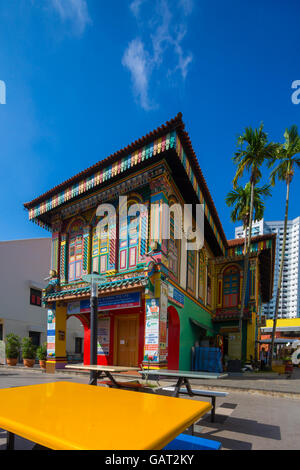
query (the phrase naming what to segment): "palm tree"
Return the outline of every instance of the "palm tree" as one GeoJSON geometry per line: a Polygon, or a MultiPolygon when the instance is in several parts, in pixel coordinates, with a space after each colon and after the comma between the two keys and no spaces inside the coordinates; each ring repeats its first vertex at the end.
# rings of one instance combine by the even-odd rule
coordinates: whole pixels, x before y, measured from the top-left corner
{"type": "Polygon", "coordinates": [[[282,249],[278,282],[276,296],[275,310],[274,317],[273,326],[270,355],[269,356],[269,365],[271,368],[272,364],[273,354],[277,320],[279,307],[279,302],[281,289],[285,252],[289,203],[290,187],[294,174],[295,167],[300,167],[300,158],[296,156],[300,153],[300,138],[297,126],[294,125],[287,129],[284,134],[285,142],[279,149],[278,154],[273,158],[269,164],[269,168],[275,166],[270,175],[270,180],[272,185],[274,187],[276,178],[280,181],[284,181],[286,184],[286,196],[285,211],[284,228],[282,249]]]}
{"type": "MultiPolygon", "coordinates": [[[[239,186],[236,189],[229,192],[226,198],[226,205],[235,207],[231,213],[231,219],[233,223],[238,221],[242,221],[245,234],[244,253],[246,253],[247,239],[247,229],[249,224],[250,214],[251,184],[247,183],[245,187],[239,186]]],[[[254,189],[254,199],[253,203],[254,213],[254,220],[258,221],[262,219],[264,214],[265,206],[262,199],[263,198],[271,195],[270,185],[265,185],[261,187],[256,186],[254,189]]]]}
{"type": "Polygon", "coordinates": [[[251,188],[250,199],[250,208],[248,230],[248,238],[246,248],[244,264],[244,271],[242,293],[239,328],[242,335],[242,324],[244,312],[245,298],[249,264],[249,259],[251,243],[251,237],[253,216],[254,200],[254,188],[262,176],[260,168],[264,162],[272,160],[278,148],[278,144],[268,142],[268,138],[263,129],[263,122],[260,126],[258,129],[246,128],[244,134],[238,138],[238,144],[240,148],[233,158],[234,163],[237,165],[237,170],[233,182],[234,189],[236,189],[238,180],[243,176],[245,170],[250,171],[250,184],[251,188]]]}

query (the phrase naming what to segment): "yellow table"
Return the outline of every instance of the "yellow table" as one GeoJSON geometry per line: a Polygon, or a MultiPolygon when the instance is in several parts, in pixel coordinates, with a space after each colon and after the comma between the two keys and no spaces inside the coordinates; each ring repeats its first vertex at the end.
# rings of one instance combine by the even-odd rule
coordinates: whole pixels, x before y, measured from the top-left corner
{"type": "Polygon", "coordinates": [[[211,409],[211,404],[204,402],[169,397],[101,387],[93,387],[83,384],[64,382],[57,382],[45,384],[28,386],[0,390],[0,427],[12,434],[16,434],[22,437],[54,450],[159,450],[190,426],[211,409]]]}

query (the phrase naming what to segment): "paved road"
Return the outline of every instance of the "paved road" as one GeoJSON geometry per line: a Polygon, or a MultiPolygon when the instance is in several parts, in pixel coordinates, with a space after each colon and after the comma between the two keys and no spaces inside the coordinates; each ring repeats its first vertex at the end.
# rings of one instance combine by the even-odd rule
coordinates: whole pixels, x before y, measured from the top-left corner
{"type": "MultiPolygon", "coordinates": [[[[216,422],[210,424],[210,415],[203,417],[197,424],[195,428],[196,433],[198,432],[204,437],[221,441],[224,450],[259,450],[263,449],[276,450],[300,450],[300,406],[299,399],[277,397],[251,393],[230,391],[226,398],[217,399],[216,422]]],[[[47,375],[38,371],[33,371],[18,369],[11,370],[6,368],[0,368],[0,388],[5,388],[57,381],[72,381],[80,383],[88,383],[88,376],[64,374],[47,375]]],[[[31,449],[34,444],[17,437],[16,444],[16,449],[31,449]]],[[[5,449],[6,432],[0,429],[0,450],[5,449]]],[[[205,398],[196,398],[200,400],[205,401],[205,398]]]]}

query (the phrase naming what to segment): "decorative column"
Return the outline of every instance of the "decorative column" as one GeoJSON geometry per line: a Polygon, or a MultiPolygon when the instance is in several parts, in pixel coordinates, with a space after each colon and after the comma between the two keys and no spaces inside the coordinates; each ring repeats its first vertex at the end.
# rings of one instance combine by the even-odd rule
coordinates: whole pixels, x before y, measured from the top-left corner
{"type": "Polygon", "coordinates": [[[54,373],[56,369],[64,368],[67,362],[66,349],[66,333],[67,311],[67,306],[60,303],[53,303],[49,309],[48,307],[47,326],[47,352],[46,371],[49,373],[54,373]]]}
{"type": "Polygon", "coordinates": [[[153,281],[155,285],[153,295],[146,295],[145,339],[144,344],[144,356],[143,365],[145,368],[154,369],[167,368],[167,361],[168,357],[167,352],[167,324],[168,292],[168,284],[163,280],[162,280],[159,271],[152,276],[153,281]]]}
{"type": "Polygon", "coordinates": [[[167,331],[168,287],[167,281],[168,275],[168,251],[169,217],[166,208],[168,205],[168,198],[171,193],[171,187],[165,174],[162,174],[151,180],[150,185],[151,194],[150,197],[150,219],[149,228],[150,242],[157,242],[160,246],[160,250],[158,249],[151,258],[146,259],[152,265],[152,269],[149,273],[148,287],[146,297],[144,356],[143,364],[145,368],[155,369],[162,368],[167,368],[168,353],[167,352],[167,331]]]}
{"type": "Polygon", "coordinates": [[[62,235],[61,233],[60,253],[60,283],[63,284],[67,283],[68,275],[68,246],[67,239],[68,235],[64,232],[62,235]]]}
{"type": "Polygon", "coordinates": [[[83,228],[83,271],[83,275],[89,274],[91,271],[91,258],[90,254],[91,248],[91,237],[92,239],[91,231],[91,227],[88,225],[83,228]]]}

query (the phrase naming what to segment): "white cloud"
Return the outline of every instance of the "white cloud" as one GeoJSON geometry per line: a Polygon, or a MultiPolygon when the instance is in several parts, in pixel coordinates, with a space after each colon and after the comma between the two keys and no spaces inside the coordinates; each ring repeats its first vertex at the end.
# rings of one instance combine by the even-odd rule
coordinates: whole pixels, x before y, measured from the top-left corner
{"type": "Polygon", "coordinates": [[[133,0],[131,4],[130,3],[130,8],[135,17],[138,17],[139,15],[142,4],[146,1],[144,0],[133,0]]]}
{"type": "Polygon", "coordinates": [[[179,0],[179,3],[180,5],[183,9],[184,14],[187,15],[191,14],[193,9],[193,0],[179,0]]]}
{"type": "MultiPolygon", "coordinates": [[[[149,18],[146,13],[144,17],[149,19],[147,25],[143,24],[143,34],[147,33],[147,37],[144,40],[140,38],[131,41],[124,53],[122,64],[130,70],[135,94],[139,98],[141,106],[146,110],[153,109],[153,105],[150,104],[149,93],[149,83],[155,70],[160,70],[163,65],[167,75],[174,74],[179,71],[182,79],[186,80],[189,65],[192,61],[193,57],[191,53],[186,53],[183,47],[182,43],[187,31],[186,18],[192,12],[193,4],[193,0],[176,0],[176,5],[173,0],[170,7],[169,0],[156,0],[152,15],[149,18]],[[170,64],[166,65],[166,55],[173,63],[173,70],[170,70],[170,64]],[[150,43],[152,48],[145,46],[150,43]],[[180,17],[179,12],[183,12],[180,17]]],[[[137,19],[145,0],[134,0],[130,5],[131,10],[137,19]]]]}
{"type": "Polygon", "coordinates": [[[122,64],[129,69],[131,73],[133,84],[134,92],[136,96],[140,101],[141,106],[146,110],[153,109],[154,105],[151,105],[148,95],[149,77],[151,74],[151,67],[148,55],[144,47],[143,42],[139,39],[134,39],[129,43],[128,47],[125,52],[122,60],[122,64]]]}
{"type": "Polygon", "coordinates": [[[86,0],[50,0],[53,7],[59,15],[62,21],[71,23],[73,28],[73,32],[78,35],[82,35],[86,29],[87,25],[91,23],[91,19],[89,15],[87,4],[86,0]]]}

